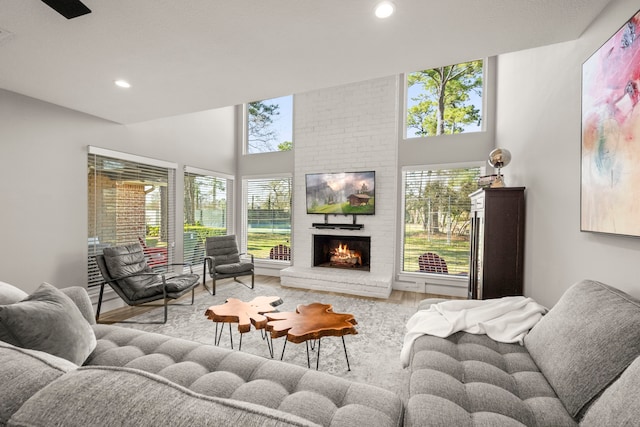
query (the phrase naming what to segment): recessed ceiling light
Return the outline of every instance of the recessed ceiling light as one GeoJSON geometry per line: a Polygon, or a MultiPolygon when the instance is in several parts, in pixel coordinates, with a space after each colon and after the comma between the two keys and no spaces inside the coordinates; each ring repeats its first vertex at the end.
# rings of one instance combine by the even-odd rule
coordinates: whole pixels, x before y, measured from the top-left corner
{"type": "Polygon", "coordinates": [[[124,80],[117,80],[113,83],[119,87],[124,88],[129,88],[131,87],[130,83],[124,80]]]}
{"type": "Polygon", "coordinates": [[[395,5],[393,2],[385,0],[377,4],[375,8],[375,14],[377,17],[382,19],[387,18],[393,14],[395,10],[395,5]]]}

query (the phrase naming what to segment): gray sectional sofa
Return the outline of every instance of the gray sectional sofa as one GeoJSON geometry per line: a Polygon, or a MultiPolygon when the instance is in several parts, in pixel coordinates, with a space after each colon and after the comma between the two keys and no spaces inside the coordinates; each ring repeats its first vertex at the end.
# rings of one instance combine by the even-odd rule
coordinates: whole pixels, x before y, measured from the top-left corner
{"type": "Polygon", "coordinates": [[[383,426],[396,427],[402,425],[403,407],[401,400],[392,392],[290,364],[223,348],[112,325],[95,324],[88,294],[81,288],[56,289],[49,285],[40,288],[25,301],[19,290],[0,286],[0,425],[21,426],[159,426],[383,426]],[[81,313],[80,318],[66,319],[59,324],[52,317],[42,318],[43,314],[58,311],[63,315],[81,313]],[[48,351],[61,352],[59,342],[65,342],[64,358],[52,355],[48,351]],[[14,344],[33,348],[34,341],[41,341],[39,350],[28,350],[14,344]],[[26,337],[39,326],[42,330],[37,337],[26,337]],[[58,334],[55,340],[47,340],[49,334],[58,334]],[[60,333],[63,323],[68,330],[60,333]]]}
{"type": "MultiPolygon", "coordinates": [[[[351,382],[331,375],[245,353],[121,327],[94,323],[90,300],[82,287],[60,290],[44,285],[30,296],[0,283],[0,425],[23,426],[149,425],[328,426],[631,426],[640,424],[640,301],[620,291],[597,282],[585,281],[571,287],[525,338],[524,345],[496,343],[485,336],[461,332],[444,339],[423,335],[415,341],[410,354],[410,397],[405,408],[396,394],[372,386],[351,382]]],[[[421,309],[437,301],[424,300],[421,309]]]]}
{"type": "MultiPolygon", "coordinates": [[[[640,301],[612,287],[593,281],[584,281],[572,286],[559,301],[531,330],[524,340],[524,345],[499,343],[485,336],[459,332],[446,338],[423,335],[414,342],[410,357],[410,396],[406,409],[404,424],[408,426],[572,426],[592,427],[640,425],[640,301]]],[[[424,300],[418,309],[425,309],[438,300],[424,300]]]]}

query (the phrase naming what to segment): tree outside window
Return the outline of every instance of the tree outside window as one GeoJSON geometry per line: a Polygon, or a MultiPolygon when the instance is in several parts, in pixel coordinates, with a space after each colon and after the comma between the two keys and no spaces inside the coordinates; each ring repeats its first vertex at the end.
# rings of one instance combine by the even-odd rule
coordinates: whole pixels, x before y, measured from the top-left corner
{"type": "Polygon", "coordinates": [[[293,144],[292,134],[293,124],[293,96],[284,96],[284,97],[252,102],[247,104],[247,130],[246,153],[249,154],[282,151],[291,151],[293,144]]]}
{"type": "Polygon", "coordinates": [[[482,112],[483,60],[477,60],[469,62],[409,73],[407,79],[406,130],[406,138],[423,137],[468,132],[481,131],[482,112]]]}

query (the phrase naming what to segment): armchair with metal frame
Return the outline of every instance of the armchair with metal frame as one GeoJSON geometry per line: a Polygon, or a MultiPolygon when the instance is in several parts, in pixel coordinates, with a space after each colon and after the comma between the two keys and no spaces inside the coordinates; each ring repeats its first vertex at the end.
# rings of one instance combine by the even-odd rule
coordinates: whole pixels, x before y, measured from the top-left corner
{"type": "Polygon", "coordinates": [[[236,237],[235,235],[225,235],[207,237],[205,243],[205,251],[203,278],[203,285],[211,295],[215,295],[216,289],[216,281],[221,279],[232,278],[237,282],[254,289],[254,256],[250,254],[239,253],[236,237]],[[238,280],[237,277],[246,276],[251,276],[251,284],[250,286],[238,280]],[[212,288],[207,287],[206,282],[207,273],[212,277],[212,288]],[[242,254],[250,256],[250,262],[241,258],[242,254]]]}
{"type": "MultiPolygon", "coordinates": [[[[96,315],[96,322],[98,322],[100,314],[105,285],[108,284],[125,303],[131,306],[135,306],[163,299],[164,319],[162,323],[166,323],[168,314],[168,300],[177,299],[191,290],[191,305],[193,305],[195,288],[199,282],[199,275],[192,273],[192,269],[190,264],[164,264],[167,269],[171,266],[176,265],[188,266],[191,272],[187,274],[178,274],[172,275],[167,272],[156,272],[147,264],[142,246],[138,242],[128,245],[105,248],[102,255],[96,255],[96,263],[102,275],[104,280],[101,284],[96,315]]],[[[141,323],[139,322],[122,322],[126,323],[141,323]]]]}

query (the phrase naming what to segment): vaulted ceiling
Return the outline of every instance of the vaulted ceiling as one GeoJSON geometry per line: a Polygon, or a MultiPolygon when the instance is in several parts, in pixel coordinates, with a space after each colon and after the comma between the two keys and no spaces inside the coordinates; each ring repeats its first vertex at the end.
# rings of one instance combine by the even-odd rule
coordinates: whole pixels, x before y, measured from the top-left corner
{"type": "Polygon", "coordinates": [[[377,19],[372,12],[377,0],[82,0],[92,13],[68,20],[39,0],[0,0],[0,88],[63,106],[119,123],[131,123],[233,105],[464,61],[576,39],[611,0],[395,0],[396,14],[385,20],[377,19]],[[133,86],[129,89],[117,88],[113,82],[118,79],[127,79],[133,86]]]}

